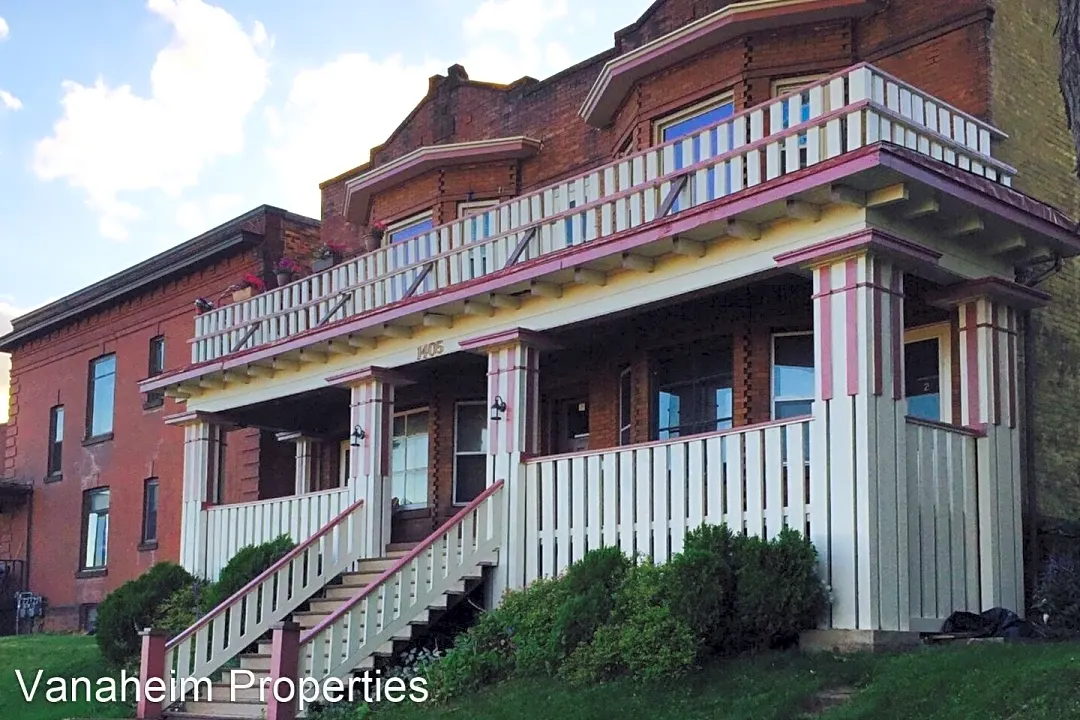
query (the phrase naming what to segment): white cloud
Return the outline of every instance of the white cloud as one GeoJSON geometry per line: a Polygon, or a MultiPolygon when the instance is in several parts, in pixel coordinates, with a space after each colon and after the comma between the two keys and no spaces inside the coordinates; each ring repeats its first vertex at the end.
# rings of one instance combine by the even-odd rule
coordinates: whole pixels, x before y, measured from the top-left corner
{"type": "Polygon", "coordinates": [[[206,231],[232,218],[242,206],[245,200],[244,196],[237,194],[216,194],[203,199],[183,201],[177,208],[176,215],[176,223],[179,228],[193,236],[206,231]]]}
{"type": "Polygon", "coordinates": [[[266,118],[272,139],[266,155],[279,178],[286,208],[318,217],[320,213],[318,184],[367,160],[371,147],[383,142],[426,93],[428,77],[441,71],[449,64],[428,59],[410,63],[397,54],[378,61],[363,53],[346,53],[319,67],[302,71],[294,77],[284,107],[267,109],[266,118]]]}
{"type": "Polygon", "coordinates": [[[42,180],[62,179],[85,192],[87,204],[99,215],[99,232],[118,241],[127,238],[127,224],[141,216],[141,209],[131,200],[120,196],[141,191],[159,191],[173,197],[197,182],[201,172],[221,156],[237,154],[244,148],[244,120],[264,93],[268,83],[265,50],[270,41],[264,27],[258,23],[249,35],[227,11],[198,0],[148,0],[147,8],[173,26],[174,35],[170,44],[159,52],[150,73],[150,96],[138,96],[129,85],[111,86],[100,78],[88,87],[74,81],[63,82],[63,116],[55,123],[52,135],[37,142],[33,169],[42,180]]]}
{"type": "Polygon", "coordinates": [[[10,29],[8,24],[4,18],[0,16],[0,41],[4,40],[8,37],[10,33],[10,29]]]}
{"type": "Polygon", "coordinates": [[[20,99],[15,96],[11,93],[0,88],[0,107],[7,110],[17,111],[23,108],[23,104],[20,99]]]}
{"type": "Polygon", "coordinates": [[[556,27],[564,29],[569,21],[568,0],[483,0],[473,13],[465,17],[462,26],[468,49],[462,63],[473,78],[495,82],[510,82],[526,75],[545,77],[571,64],[569,49],[560,41],[542,39],[545,33],[556,27]]]}

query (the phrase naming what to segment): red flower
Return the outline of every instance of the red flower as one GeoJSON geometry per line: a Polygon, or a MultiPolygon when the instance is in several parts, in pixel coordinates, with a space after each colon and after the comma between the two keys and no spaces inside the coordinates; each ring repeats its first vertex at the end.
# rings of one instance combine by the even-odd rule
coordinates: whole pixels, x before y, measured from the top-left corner
{"type": "Polygon", "coordinates": [[[264,284],[261,278],[253,274],[246,274],[241,279],[241,287],[250,287],[260,293],[264,288],[264,284]]]}

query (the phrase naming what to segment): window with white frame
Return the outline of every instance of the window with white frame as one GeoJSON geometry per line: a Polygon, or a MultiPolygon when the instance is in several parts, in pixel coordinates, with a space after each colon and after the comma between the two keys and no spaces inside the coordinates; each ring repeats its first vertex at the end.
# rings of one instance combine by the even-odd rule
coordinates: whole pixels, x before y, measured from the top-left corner
{"type": "Polygon", "coordinates": [[[498,204],[499,200],[480,200],[478,201],[462,201],[457,204],[457,213],[459,218],[468,217],[482,213],[498,204]]]}
{"type": "Polygon", "coordinates": [[[663,143],[684,137],[723,120],[734,114],[734,101],[731,93],[724,93],[654,121],[654,138],[656,143],[663,143]]]}
{"type": "Polygon", "coordinates": [[[392,223],[388,226],[386,232],[386,240],[388,244],[398,243],[412,238],[430,230],[434,227],[433,214],[429,211],[392,223]]]}
{"type": "Polygon", "coordinates": [[[772,417],[777,420],[808,415],[812,413],[812,405],[815,394],[814,345],[813,334],[809,332],[781,333],[773,336],[772,362],[772,417]]]}
{"type": "MultiPolygon", "coordinates": [[[[811,75],[809,76],[795,77],[774,81],[772,85],[772,97],[778,97],[796,92],[821,79],[823,75],[811,75]]],[[[800,96],[799,118],[790,118],[790,109],[788,101],[782,104],[782,125],[784,129],[809,121],[811,116],[810,96],[809,91],[803,91],[800,96]]],[[[799,143],[800,167],[805,167],[807,163],[807,157],[808,135],[800,132],[799,143]]],[[[782,144],[780,148],[782,157],[786,152],[786,146],[782,144]]]]}
{"type": "Polygon", "coordinates": [[[82,570],[100,570],[106,568],[108,556],[108,543],[110,492],[109,488],[97,488],[83,493],[83,549],[81,566],[82,570]]]}
{"type": "Polygon", "coordinates": [[[731,336],[724,336],[696,343],[692,348],[673,348],[657,355],[654,376],[655,388],[654,399],[656,410],[655,439],[662,440],[721,430],[732,427],[733,419],[733,352],[731,336]]]}
{"type": "Polygon", "coordinates": [[[428,501],[429,427],[428,408],[420,408],[394,414],[391,443],[391,487],[392,497],[396,499],[398,507],[403,509],[427,507],[428,501]]]}
{"type": "Polygon", "coordinates": [[[455,422],[454,495],[453,500],[455,504],[465,504],[476,498],[486,488],[487,478],[487,455],[488,405],[486,401],[457,402],[455,422]]]}

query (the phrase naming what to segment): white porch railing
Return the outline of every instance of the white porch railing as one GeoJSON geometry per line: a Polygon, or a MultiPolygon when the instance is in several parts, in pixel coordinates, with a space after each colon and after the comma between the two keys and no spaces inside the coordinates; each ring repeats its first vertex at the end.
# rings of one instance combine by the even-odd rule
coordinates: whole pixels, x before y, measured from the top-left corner
{"type": "Polygon", "coordinates": [[[299,652],[299,678],[315,678],[321,686],[327,678],[344,678],[365,659],[403,630],[431,606],[437,604],[446,592],[481,565],[495,563],[502,540],[502,491],[504,483],[499,481],[488,488],[450,520],[317,626],[301,636],[299,652]]]}
{"type": "Polygon", "coordinates": [[[977,478],[977,435],[969,430],[909,418],[907,422],[909,558],[911,615],[913,624],[926,619],[928,629],[939,629],[941,621],[958,609],[981,613],[977,478]]]}
{"type": "Polygon", "coordinates": [[[557,575],[591,549],[615,545],[628,554],[642,553],[661,563],[682,549],[685,533],[703,524],[726,524],[733,530],[771,538],[787,525],[808,533],[811,505],[827,501],[824,489],[811,488],[807,457],[811,419],[803,418],[762,425],[743,427],[707,435],[601,451],[532,459],[526,464],[525,525],[518,531],[524,549],[524,578],[511,578],[512,585],[527,584],[539,577],[557,575]]]}
{"type": "Polygon", "coordinates": [[[1015,170],[992,157],[991,139],[1002,134],[989,125],[869,65],[859,65],[793,93],[745,111],[683,139],[664,144],[496,206],[483,213],[453,221],[411,239],[385,247],[258,296],[196,317],[191,359],[197,364],[281,340],[320,326],[502,271],[511,265],[593,242],[650,222],[665,214],[699,206],[880,141],[888,141],[1008,186],[1015,170]],[[785,129],[785,117],[798,122],[785,129]],[[677,194],[664,206],[673,187],[677,194]]]}
{"type": "Polygon", "coordinates": [[[355,499],[355,489],[350,486],[307,494],[229,505],[214,506],[205,511],[207,539],[206,577],[212,580],[217,578],[222,568],[244,547],[270,541],[284,534],[288,535],[298,544],[316,534],[349,507],[355,499]]]}
{"type": "Polygon", "coordinates": [[[182,682],[189,677],[197,682],[210,677],[226,663],[264,635],[274,623],[280,622],[331,580],[361,558],[365,527],[365,509],[362,499],[351,505],[266,571],[172,640],[166,646],[166,668],[174,670],[177,687],[185,687],[182,682]]]}

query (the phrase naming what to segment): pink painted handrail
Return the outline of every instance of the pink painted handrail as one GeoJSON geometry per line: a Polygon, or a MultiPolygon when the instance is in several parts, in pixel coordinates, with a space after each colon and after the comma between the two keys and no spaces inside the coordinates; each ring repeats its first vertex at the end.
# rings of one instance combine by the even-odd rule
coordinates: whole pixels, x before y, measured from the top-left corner
{"type": "Polygon", "coordinates": [[[373,593],[385,582],[431,546],[443,535],[451,529],[477,508],[488,498],[504,486],[504,481],[499,480],[487,488],[476,498],[405,555],[400,558],[372,582],[363,588],[360,593],[341,605],[338,609],[302,636],[300,643],[302,647],[308,643],[322,631],[346,614],[364,599],[373,593]]]}
{"type": "Polygon", "coordinates": [[[643,449],[693,440],[700,440],[768,429],[768,428],[799,424],[813,420],[813,415],[804,415],[729,428],[721,430],[683,436],[669,439],[649,441],[641,443],[586,450],[550,455],[535,455],[526,457],[523,461],[532,463],[574,458],[604,453],[643,449]]]}
{"type": "Polygon", "coordinates": [[[907,423],[913,425],[923,426],[978,438],[986,436],[986,431],[984,427],[974,426],[965,426],[956,424],[930,420],[909,415],[905,417],[907,423]]]}
{"type": "Polygon", "coordinates": [[[311,546],[350,516],[364,504],[364,499],[359,499],[343,511],[333,520],[315,534],[297,546],[270,567],[239,590],[210,611],[188,628],[167,643],[166,649],[170,650],[192,636],[200,629],[208,624],[219,614],[251,592],[311,546]]]}

